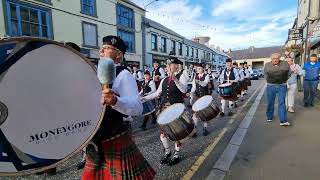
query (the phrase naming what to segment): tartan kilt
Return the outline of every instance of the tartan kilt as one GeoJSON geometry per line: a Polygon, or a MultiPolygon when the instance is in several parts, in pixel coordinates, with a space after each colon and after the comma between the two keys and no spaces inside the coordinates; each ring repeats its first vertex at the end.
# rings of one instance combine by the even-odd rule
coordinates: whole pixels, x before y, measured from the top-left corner
{"type": "Polygon", "coordinates": [[[241,90],[248,90],[248,86],[245,80],[241,81],[240,84],[241,90]]]}
{"type": "Polygon", "coordinates": [[[115,139],[106,142],[102,142],[103,156],[103,160],[99,163],[94,163],[87,155],[85,168],[82,176],[82,180],[145,180],[150,180],[154,178],[155,172],[143,156],[132,139],[131,134],[127,133],[115,139]]]}

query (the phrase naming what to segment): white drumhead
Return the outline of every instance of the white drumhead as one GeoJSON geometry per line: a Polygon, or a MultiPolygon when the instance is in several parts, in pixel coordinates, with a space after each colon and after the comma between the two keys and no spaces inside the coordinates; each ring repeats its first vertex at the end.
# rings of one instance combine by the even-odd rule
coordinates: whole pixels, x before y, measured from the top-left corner
{"type": "Polygon", "coordinates": [[[161,124],[167,124],[173,121],[179,117],[184,111],[185,109],[185,105],[181,103],[177,103],[179,104],[174,104],[168,107],[162,112],[160,114],[158,118],[158,123],[161,124]]]}
{"type": "Polygon", "coordinates": [[[200,98],[196,101],[192,107],[192,110],[196,112],[204,109],[209,106],[209,105],[212,101],[213,100],[212,96],[208,95],[206,96],[204,96],[200,98]]]}
{"type": "MultiPolygon", "coordinates": [[[[66,48],[53,44],[47,44],[29,52],[23,56],[5,72],[1,74],[0,83],[0,101],[6,105],[8,110],[8,116],[6,120],[0,127],[2,132],[9,144],[1,146],[6,146],[10,145],[15,151],[15,155],[26,164],[30,165],[36,164],[41,161],[59,162],[81,148],[89,139],[97,128],[103,108],[99,101],[101,94],[101,86],[94,70],[88,63],[77,54],[66,48]]],[[[3,169],[2,163],[10,163],[0,161],[0,173],[13,172],[17,172],[22,171],[13,166],[7,166],[3,169]]],[[[42,166],[34,166],[38,169],[42,166]]],[[[28,167],[33,170],[32,166],[28,167]]]]}
{"type": "Polygon", "coordinates": [[[230,83],[226,83],[219,85],[219,87],[227,87],[233,85],[230,83]]]}

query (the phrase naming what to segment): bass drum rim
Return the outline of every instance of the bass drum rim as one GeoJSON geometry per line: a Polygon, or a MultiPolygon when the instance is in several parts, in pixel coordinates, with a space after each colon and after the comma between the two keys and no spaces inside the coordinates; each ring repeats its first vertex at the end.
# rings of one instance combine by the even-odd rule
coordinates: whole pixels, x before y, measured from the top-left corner
{"type": "MultiPolygon", "coordinates": [[[[106,105],[103,105],[101,111],[97,125],[94,130],[90,137],[78,148],[73,152],[63,159],[55,163],[48,166],[43,167],[35,169],[26,170],[18,172],[0,172],[0,176],[17,176],[34,174],[40,172],[54,168],[62,164],[74,156],[88,144],[94,136],[95,134],[98,130],[103,119],[106,109],[106,105]]],[[[41,38],[29,37],[11,37],[13,38],[0,39],[0,44],[8,43],[12,43],[16,42],[17,43],[25,41],[34,41],[45,42],[49,44],[53,44],[67,49],[78,55],[80,58],[82,60],[90,66],[94,72],[97,72],[95,67],[84,55],[65,44],[55,41],[41,38]]],[[[102,90],[102,86],[100,83],[101,88],[102,90]]]]}

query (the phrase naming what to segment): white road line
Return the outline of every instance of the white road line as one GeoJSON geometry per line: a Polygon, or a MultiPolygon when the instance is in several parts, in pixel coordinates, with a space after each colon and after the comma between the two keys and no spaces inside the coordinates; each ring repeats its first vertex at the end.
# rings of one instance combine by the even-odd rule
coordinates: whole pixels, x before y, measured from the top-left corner
{"type": "Polygon", "coordinates": [[[238,151],[247,131],[251,123],[258,106],[262,98],[266,88],[266,84],[261,90],[259,94],[256,98],[253,104],[235,133],[229,143],[227,147],[222,154],[214,166],[206,180],[210,180],[215,179],[223,180],[224,177],[227,171],[229,171],[231,165],[238,151]]]}

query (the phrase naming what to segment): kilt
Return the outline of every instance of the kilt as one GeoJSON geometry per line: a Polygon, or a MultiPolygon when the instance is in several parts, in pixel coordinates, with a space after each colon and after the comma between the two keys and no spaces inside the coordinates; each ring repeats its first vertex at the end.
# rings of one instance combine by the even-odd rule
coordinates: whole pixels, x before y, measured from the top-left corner
{"type": "Polygon", "coordinates": [[[245,80],[247,84],[247,86],[251,86],[252,84],[251,83],[251,79],[249,78],[245,78],[245,80]]]}
{"type": "Polygon", "coordinates": [[[248,90],[248,86],[245,80],[241,81],[240,82],[240,86],[241,90],[248,90]]]}
{"type": "Polygon", "coordinates": [[[150,180],[154,178],[155,172],[149,164],[145,159],[133,141],[130,133],[126,133],[115,139],[106,142],[102,142],[103,160],[99,163],[94,163],[87,155],[85,168],[82,176],[82,180],[145,180],[150,180]]]}

